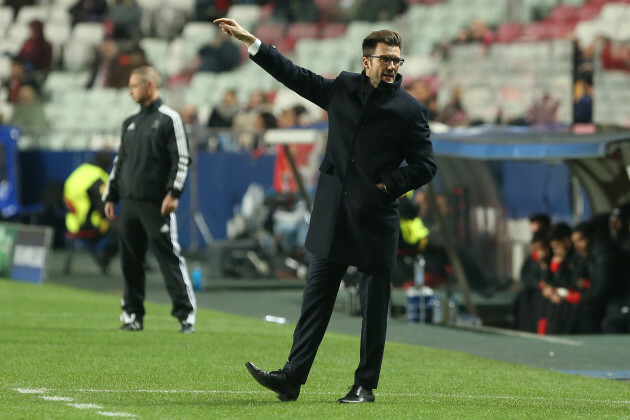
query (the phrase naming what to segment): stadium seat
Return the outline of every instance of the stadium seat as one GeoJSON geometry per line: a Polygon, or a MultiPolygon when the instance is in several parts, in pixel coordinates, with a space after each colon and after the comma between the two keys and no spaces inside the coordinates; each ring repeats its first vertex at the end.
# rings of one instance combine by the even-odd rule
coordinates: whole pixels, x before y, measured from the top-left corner
{"type": "Polygon", "coordinates": [[[31,21],[35,20],[39,20],[45,22],[48,15],[48,8],[43,6],[22,6],[19,11],[16,17],[16,22],[22,23],[28,25],[31,21]]]}
{"type": "Polygon", "coordinates": [[[51,6],[48,14],[46,20],[46,25],[47,27],[50,23],[59,25],[64,24],[70,26],[71,24],[71,17],[66,8],[58,6],[51,6]]]}
{"type": "Polygon", "coordinates": [[[285,26],[280,23],[268,23],[258,25],[254,33],[256,37],[269,44],[272,44],[282,48],[284,43],[285,26]]]}
{"type": "Polygon", "coordinates": [[[65,69],[71,71],[80,71],[88,69],[92,60],[93,60],[95,52],[94,47],[81,41],[70,39],[66,44],[64,48],[64,52],[62,61],[65,69]]]}
{"type": "Polygon", "coordinates": [[[347,24],[340,22],[329,22],[324,24],[321,31],[321,37],[325,39],[328,38],[336,38],[344,36],[347,29],[347,24]]]}
{"type": "Polygon", "coordinates": [[[0,6],[0,36],[3,36],[13,20],[13,9],[7,6],[0,6]]]}
{"type": "Polygon", "coordinates": [[[497,42],[510,42],[515,40],[521,35],[522,31],[522,24],[515,22],[508,22],[500,25],[497,30],[496,37],[497,42]]]}
{"type": "Polygon", "coordinates": [[[260,21],[261,17],[262,10],[260,6],[252,4],[248,4],[240,5],[237,4],[230,7],[227,13],[226,17],[234,19],[240,23],[245,29],[251,32],[255,28],[256,24],[260,21]]]}
{"type": "Polygon", "coordinates": [[[44,27],[44,33],[45,37],[51,44],[53,48],[53,66],[59,63],[62,53],[63,45],[67,42],[70,37],[70,25],[65,23],[48,22],[44,27]]]}
{"type": "Polygon", "coordinates": [[[103,24],[94,22],[80,22],[75,25],[71,33],[71,37],[74,41],[78,41],[84,44],[89,45],[94,47],[98,46],[102,42],[105,37],[105,29],[103,24]]]}
{"type": "Polygon", "coordinates": [[[18,51],[26,40],[27,40],[30,34],[30,30],[27,24],[20,23],[16,22],[9,27],[6,35],[5,40],[9,43],[15,44],[14,49],[18,51]]]}
{"type": "Polygon", "coordinates": [[[163,74],[167,73],[166,63],[169,45],[167,40],[159,38],[151,38],[145,37],[140,42],[140,46],[144,51],[149,62],[153,64],[158,71],[163,74]]]}
{"type": "Polygon", "coordinates": [[[62,8],[66,10],[67,10],[75,4],[78,2],[75,0],[52,0],[53,6],[56,7],[62,8]]]}
{"type": "Polygon", "coordinates": [[[319,38],[319,28],[318,24],[309,22],[295,22],[288,25],[286,36],[294,39],[309,38],[319,38]]]}
{"type": "Polygon", "coordinates": [[[184,13],[188,17],[192,16],[194,11],[196,0],[164,0],[164,6],[178,11],[184,13]]]}

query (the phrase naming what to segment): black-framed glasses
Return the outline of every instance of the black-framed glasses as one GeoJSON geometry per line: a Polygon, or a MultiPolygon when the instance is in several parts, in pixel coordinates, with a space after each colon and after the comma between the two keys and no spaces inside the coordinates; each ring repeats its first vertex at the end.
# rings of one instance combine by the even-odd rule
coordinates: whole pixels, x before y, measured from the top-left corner
{"type": "Polygon", "coordinates": [[[365,57],[377,58],[379,59],[381,63],[388,66],[389,64],[393,62],[394,66],[398,67],[402,66],[405,60],[403,58],[387,56],[388,55],[368,55],[365,57]]]}

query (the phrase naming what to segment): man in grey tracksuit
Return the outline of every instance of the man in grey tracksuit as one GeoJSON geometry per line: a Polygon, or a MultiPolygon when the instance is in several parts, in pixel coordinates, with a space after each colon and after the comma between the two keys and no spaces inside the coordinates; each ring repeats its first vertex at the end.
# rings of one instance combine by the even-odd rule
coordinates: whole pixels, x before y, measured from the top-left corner
{"type": "Polygon", "coordinates": [[[140,111],[125,120],[122,127],[121,144],[103,197],[106,215],[110,220],[116,218],[115,205],[120,199],[120,247],[125,287],[122,305],[121,330],[138,331],[143,329],[145,282],[144,262],[148,243],[154,251],[169,294],[173,303],[172,315],[180,321],[180,332],[188,333],[194,332],[196,301],[184,258],[180,254],[181,249],[177,237],[177,224],[175,214],[188,172],[189,158],[187,138],[180,114],[163,103],[159,96],[160,77],[154,68],[147,66],[132,71],[129,83],[129,93],[133,100],[141,106],[140,111]]]}

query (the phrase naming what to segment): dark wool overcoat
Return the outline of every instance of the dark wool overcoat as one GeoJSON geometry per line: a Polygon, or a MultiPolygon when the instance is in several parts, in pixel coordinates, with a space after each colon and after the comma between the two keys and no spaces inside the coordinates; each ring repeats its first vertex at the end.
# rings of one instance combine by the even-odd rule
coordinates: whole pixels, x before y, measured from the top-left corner
{"type": "Polygon", "coordinates": [[[317,256],[365,269],[392,269],[395,264],[399,230],[398,197],[410,190],[419,188],[432,180],[437,172],[427,119],[427,108],[401,88],[402,76],[398,74],[394,83],[381,82],[377,88],[372,87],[366,74],[343,72],[334,79],[326,79],[294,64],[278,52],[276,48],[263,42],[258,53],[250,58],[288,88],[327,111],[329,122],[328,142],[323,159],[305,247],[317,256]],[[382,181],[388,189],[387,194],[375,186],[382,181]]]}

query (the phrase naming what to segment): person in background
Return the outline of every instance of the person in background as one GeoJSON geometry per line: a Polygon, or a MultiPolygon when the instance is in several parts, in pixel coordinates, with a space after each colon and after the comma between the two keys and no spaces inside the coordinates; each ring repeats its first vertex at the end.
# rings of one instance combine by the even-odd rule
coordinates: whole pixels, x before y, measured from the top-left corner
{"type": "Polygon", "coordinates": [[[173,306],[171,314],[178,319],[181,333],[193,333],[196,315],[196,301],[185,260],[178,242],[176,212],[186,179],[190,161],[186,133],[180,115],[161,101],[159,93],[161,79],[154,67],[146,66],[133,70],[129,82],[130,97],[140,106],[139,112],[124,120],[120,146],[103,196],[106,217],[111,220],[116,220],[116,203],[120,202],[120,243],[122,267],[125,284],[122,306],[121,331],[143,331],[144,304],[146,280],[144,267],[145,257],[149,243],[155,254],[173,306]]]}
{"type": "Polygon", "coordinates": [[[68,11],[72,19],[72,26],[81,22],[102,22],[104,19],[108,9],[108,4],[106,0],[78,0],[68,11]]]}
{"type": "Polygon", "coordinates": [[[328,111],[329,121],[328,140],[319,176],[305,247],[313,255],[310,260],[300,319],[296,326],[292,348],[283,370],[267,372],[247,361],[246,367],[257,382],[274,392],[281,401],[292,401],[299,397],[301,386],[305,384],[331,316],[341,281],[349,266],[358,267],[361,308],[363,319],[360,359],[350,391],[337,402],[342,403],[358,403],[375,402],[373,390],[378,386],[386,336],[390,289],[390,274],[395,264],[399,228],[398,197],[431,181],[438,170],[434,159],[426,108],[402,89],[402,76],[397,72],[404,61],[401,55],[402,39],[397,32],[389,30],[374,31],[362,43],[362,74],[343,72],[335,79],[326,79],[294,64],[278,52],[276,48],[259,40],[232,19],[216,19],[216,23],[227,33],[247,45],[251,59],[263,69],[301,96],[328,111]],[[404,159],[408,165],[400,166],[404,159]]]}
{"type": "Polygon", "coordinates": [[[240,52],[238,46],[221,31],[219,31],[215,39],[200,48],[196,60],[192,65],[194,71],[218,73],[227,72],[236,68],[240,63],[240,52]]]}
{"type": "Polygon", "coordinates": [[[7,101],[14,104],[18,102],[20,88],[25,85],[30,85],[39,95],[39,85],[36,80],[32,76],[32,74],[27,74],[25,70],[25,66],[22,60],[17,57],[13,57],[10,62],[9,75],[3,82],[2,88],[6,91],[7,101]]]}
{"type": "Polygon", "coordinates": [[[44,111],[44,105],[33,85],[25,84],[19,88],[17,101],[14,106],[10,124],[18,126],[22,128],[29,127],[38,130],[49,128],[50,123],[44,111]]]}
{"type": "Polygon", "coordinates": [[[29,38],[24,42],[17,57],[24,63],[26,72],[33,72],[39,81],[43,81],[52,68],[52,45],[44,38],[44,26],[42,22],[38,20],[34,20],[29,23],[30,33],[29,38]]]}
{"type": "Polygon", "coordinates": [[[623,248],[625,252],[630,253],[630,202],[619,206],[613,209],[609,217],[609,229],[611,238],[623,248]]]}
{"type": "Polygon", "coordinates": [[[236,90],[230,89],[225,91],[222,99],[219,105],[214,108],[209,118],[207,126],[211,128],[231,128],[235,117],[240,110],[236,90]]]}
{"type": "Polygon", "coordinates": [[[111,5],[106,15],[106,21],[111,27],[111,37],[117,41],[130,43],[136,46],[142,36],[140,27],[142,16],[142,10],[136,0],[115,0],[111,5]]]}
{"type": "Polygon", "coordinates": [[[90,162],[81,165],[71,173],[64,183],[63,198],[67,211],[65,221],[67,231],[77,236],[81,231],[81,240],[88,244],[87,248],[96,260],[103,274],[108,274],[111,260],[118,253],[118,241],[117,224],[109,221],[105,215],[104,204],[101,198],[108,180],[108,172],[113,158],[109,152],[101,152],[96,154],[90,162]]]}
{"type": "Polygon", "coordinates": [[[592,80],[593,78],[592,73],[584,73],[579,76],[575,83],[574,88],[573,122],[585,124],[592,123],[593,101],[593,87],[592,80]]]}

